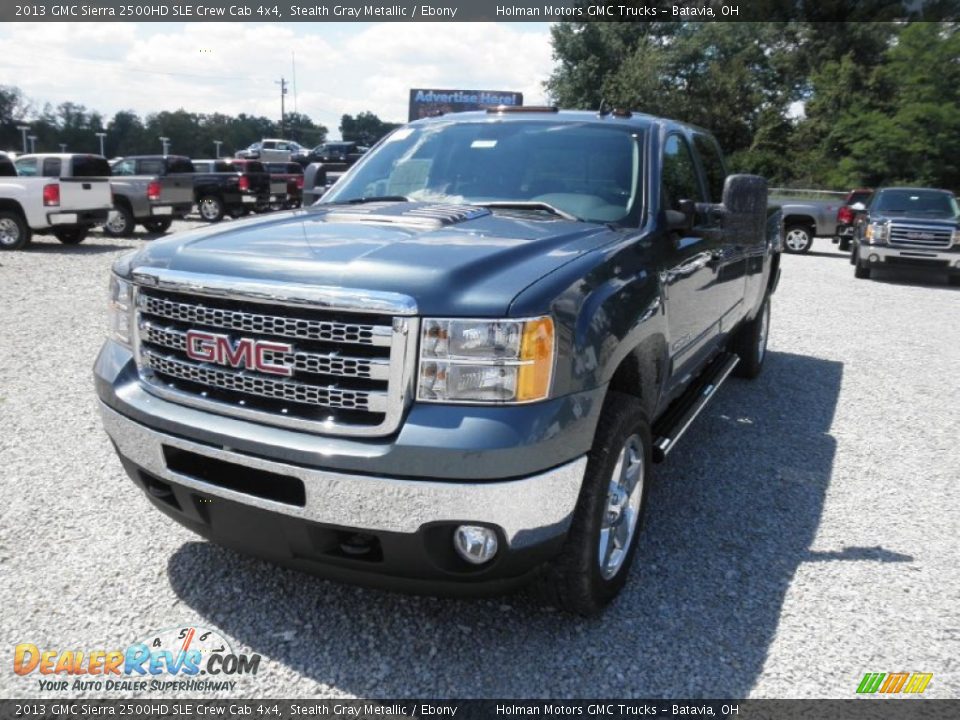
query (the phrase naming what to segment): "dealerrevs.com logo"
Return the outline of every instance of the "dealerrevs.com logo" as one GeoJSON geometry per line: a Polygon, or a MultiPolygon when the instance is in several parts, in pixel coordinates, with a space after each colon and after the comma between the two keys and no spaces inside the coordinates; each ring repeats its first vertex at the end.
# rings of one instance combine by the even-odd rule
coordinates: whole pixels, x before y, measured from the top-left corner
{"type": "Polygon", "coordinates": [[[257,674],[261,658],[259,654],[235,654],[224,637],[215,631],[197,627],[179,627],[155,632],[123,649],[43,649],[32,643],[19,643],[14,649],[13,670],[17,675],[36,678],[39,691],[89,691],[138,692],[150,691],[231,692],[236,689],[238,676],[257,674]]]}

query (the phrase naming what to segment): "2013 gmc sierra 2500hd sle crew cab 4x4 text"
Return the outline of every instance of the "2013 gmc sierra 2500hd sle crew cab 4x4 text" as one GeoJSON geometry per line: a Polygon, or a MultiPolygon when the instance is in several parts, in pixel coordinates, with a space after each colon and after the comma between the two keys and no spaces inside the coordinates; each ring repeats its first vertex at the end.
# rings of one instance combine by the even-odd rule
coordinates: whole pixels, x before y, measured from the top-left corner
{"type": "Polygon", "coordinates": [[[771,295],[778,281],[782,225],[778,209],[767,207],[766,181],[756,176],[727,176],[718,146],[705,130],[646,115],[503,108],[418,120],[389,134],[315,206],[188,233],[156,242],[115,263],[111,281],[111,335],[94,364],[104,424],[129,475],[158,509],[207,538],[290,566],[340,580],[431,592],[498,592],[531,581],[545,601],[583,615],[598,612],[624,586],[634,554],[653,462],[662,460],[730,372],[755,377],[765,358],[771,295]]]}

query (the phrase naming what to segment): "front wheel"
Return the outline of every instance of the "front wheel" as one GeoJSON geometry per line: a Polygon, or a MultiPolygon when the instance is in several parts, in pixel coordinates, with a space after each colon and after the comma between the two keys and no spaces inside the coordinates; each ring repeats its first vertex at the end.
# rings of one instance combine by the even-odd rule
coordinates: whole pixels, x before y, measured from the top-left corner
{"type": "Polygon", "coordinates": [[[198,202],[198,210],[202,219],[208,222],[218,222],[223,219],[225,211],[223,202],[216,196],[209,195],[201,198],[198,202]]]}
{"type": "Polygon", "coordinates": [[[60,242],[67,245],[76,245],[81,243],[86,239],[89,229],[83,225],[79,227],[63,228],[54,230],[53,233],[60,242]]]}
{"type": "Polygon", "coordinates": [[[31,232],[24,218],[18,213],[7,211],[0,211],[0,250],[15,250],[22,249],[30,242],[31,232]]]}
{"type": "Polygon", "coordinates": [[[859,253],[855,251],[852,261],[854,268],[854,276],[858,279],[871,279],[872,271],[869,266],[863,265],[859,257],[859,253]]]}
{"type": "Polygon", "coordinates": [[[786,228],[784,238],[784,250],[789,253],[796,254],[803,254],[809,252],[812,246],[813,238],[813,234],[809,227],[801,225],[793,225],[786,228]]]}
{"type": "Polygon", "coordinates": [[[589,454],[584,480],[570,529],[560,554],[543,569],[534,586],[534,591],[543,602],[573,613],[589,616],[599,613],[622,589],[627,579],[636,550],[650,477],[652,458],[649,422],[640,401],[632,396],[611,392],[608,396],[596,431],[594,445],[589,454]]]}
{"type": "Polygon", "coordinates": [[[747,322],[738,329],[731,348],[740,360],[734,371],[735,376],[750,379],[756,378],[760,374],[766,354],[770,319],[770,298],[766,297],[757,315],[754,319],[747,322]]]}

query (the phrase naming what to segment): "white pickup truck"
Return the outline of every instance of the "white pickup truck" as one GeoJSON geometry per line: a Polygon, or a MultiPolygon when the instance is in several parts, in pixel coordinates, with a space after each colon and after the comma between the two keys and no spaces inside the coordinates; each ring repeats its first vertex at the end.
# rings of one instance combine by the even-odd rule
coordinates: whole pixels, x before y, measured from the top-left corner
{"type": "Polygon", "coordinates": [[[77,244],[84,240],[91,226],[106,222],[112,207],[112,197],[109,180],[109,167],[103,157],[92,155],[30,155],[18,157],[15,165],[6,154],[0,153],[0,250],[13,250],[22,248],[29,244],[33,232],[53,235],[64,244],[77,244]]]}

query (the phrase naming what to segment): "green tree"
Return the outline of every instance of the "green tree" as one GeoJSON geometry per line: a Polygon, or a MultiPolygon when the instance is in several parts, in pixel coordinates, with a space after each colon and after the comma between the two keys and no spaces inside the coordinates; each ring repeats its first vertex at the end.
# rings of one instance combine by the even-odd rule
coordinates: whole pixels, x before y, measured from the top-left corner
{"type": "Polygon", "coordinates": [[[353,141],[366,146],[372,145],[401,124],[383,121],[372,112],[366,111],[353,116],[346,114],[342,116],[340,126],[341,137],[347,141],[353,141]]]}

